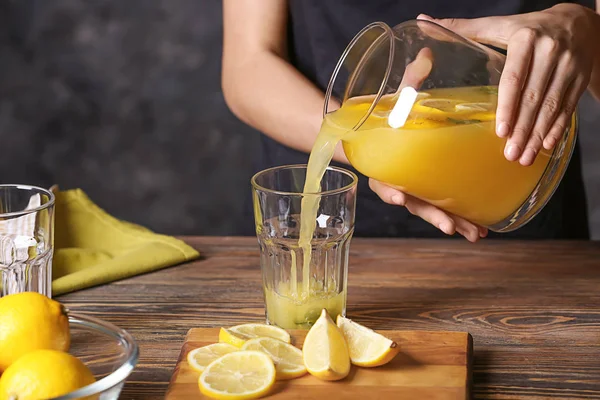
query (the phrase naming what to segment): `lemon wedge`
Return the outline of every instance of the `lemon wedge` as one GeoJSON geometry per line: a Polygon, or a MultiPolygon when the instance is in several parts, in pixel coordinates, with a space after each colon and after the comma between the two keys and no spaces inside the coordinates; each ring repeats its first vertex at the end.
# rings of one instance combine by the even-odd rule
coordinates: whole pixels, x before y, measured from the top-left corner
{"type": "Polygon", "coordinates": [[[296,378],[306,374],[307,371],[304,365],[302,351],[290,344],[277,339],[265,337],[261,337],[248,340],[243,346],[241,350],[253,350],[260,351],[270,356],[275,365],[276,371],[276,379],[281,380],[287,380],[296,378]]]}
{"type": "Polygon", "coordinates": [[[275,383],[276,371],[273,362],[269,356],[259,351],[237,351],[226,354],[209,364],[200,376],[198,383],[201,393],[209,397],[217,399],[227,399],[231,400],[254,399],[264,396],[269,392],[275,383]]]}
{"type": "Polygon", "coordinates": [[[338,315],[337,320],[337,324],[344,336],[349,348],[350,357],[352,364],[363,367],[374,367],[384,365],[393,359],[399,353],[399,347],[397,343],[374,331],[347,318],[338,315]]]}
{"type": "Polygon", "coordinates": [[[235,351],[239,351],[239,348],[227,343],[215,343],[213,344],[194,349],[188,353],[187,358],[188,363],[192,368],[198,372],[202,372],[210,363],[224,355],[235,351]]]}
{"type": "Polygon", "coordinates": [[[249,323],[235,326],[228,328],[221,328],[219,334],[219,342],[223,343],[227,343],[240,348],[244,345],[245,342],[253,338],[262,337],[269,337],[277,339],[287,343],[291,343],[291,338],[288,332],[283,329],[276,326],[256,323],[249,323]]]}
{"type": "Polygon", "coordinates": [[[351,366],[348,347],[341,330],[335,324],[331,319],[325,309],[323,309],[321,315],[309,331],[305,339],[303,347],[303,358],[305,366],[310,374],[322,380],[339,380],[345,378],[348,374],[351,366]]]}

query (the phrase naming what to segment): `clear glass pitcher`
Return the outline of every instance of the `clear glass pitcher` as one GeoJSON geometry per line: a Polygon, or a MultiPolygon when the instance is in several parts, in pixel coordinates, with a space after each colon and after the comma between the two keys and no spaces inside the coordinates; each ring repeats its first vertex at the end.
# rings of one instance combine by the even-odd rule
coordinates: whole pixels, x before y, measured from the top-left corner
{"type": "Polygon", "coordinates": [[[548,202],[561,180],[570,160],[576,141],[577,122],[575,113],[570,126],[552,151],[541,150],[534,164],[526,167],[506,160],[504,153],[505,139],[495,135],[495,117],[499,82],[505,61],[504,54],[460,36],[432,22],[414,19],[391,28],[382,22],[371,23],[355,36],[340,58],[327,88],[324,110],[324,129],[340,132],[345,153],[353,167],[365,175],[388,184],[450,212],[498,232],[512,231],[529,222],[548,202]]]}

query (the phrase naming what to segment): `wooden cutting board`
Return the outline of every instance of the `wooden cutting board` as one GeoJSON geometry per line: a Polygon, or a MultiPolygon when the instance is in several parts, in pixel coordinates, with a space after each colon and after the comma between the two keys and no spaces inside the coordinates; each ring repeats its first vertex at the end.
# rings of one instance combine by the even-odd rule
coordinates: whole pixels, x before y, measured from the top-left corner
{"type": "MultiPolygon", "coordinates": [[[[265,398],[286,400],[293,399],[407,399],[414,400],[425,399],[438,400],[471,398],[472,336],[466,332],[385,331],[377,331],[396,341],[402,349],[394,360],[385,366],[374,368],[360,368],[353,365],[349,376],[343,380],[335,382],[327,382],[319,380],[308,374],[300,378],[283,382],[277,382],[272,394],[265,398]]],[[[166,395],[166,400],[181,400],[205,398],[198,389],[199,373],[195,372],[186,361],[187,353],[194,348],[204,346],[218,341],[219,328],[196,328],[189,331],[185,340],[166,395]]],[[[293,344],[301,348],[307,331],[290,331],[293,344]]]]}

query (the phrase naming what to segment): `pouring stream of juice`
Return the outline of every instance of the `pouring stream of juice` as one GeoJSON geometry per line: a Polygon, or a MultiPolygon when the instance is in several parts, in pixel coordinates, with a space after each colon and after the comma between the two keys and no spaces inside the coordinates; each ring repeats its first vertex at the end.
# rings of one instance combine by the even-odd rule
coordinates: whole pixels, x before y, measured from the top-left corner
{"type": "MultiPolygon", "coordinates": [[[[341,138],[344,131],[339,129],[329,129],[328,125],[324,123],[321,128],[311,152],[308,163],[305,183],[303,193],[317,193],[321,191],[320,183],[328,165],[331,161],[338,143],[341,138]]],[[[316,228],[317,216],[320,198],[318,195],[305,195],[302,200],[301,207],[301,215],[299,239],[299,246],[302,250],[303,254],[303,261],[302,272],[303,280],[302,297],[308,296],[310,291],[310,267],[312,248],[312,239],[316,228]]],[[[292,267],[292,276],[294,276],[297,272],[294,264],[292,267]]],[[[293,288],[298,286],[292,282],[293,288]]]]}

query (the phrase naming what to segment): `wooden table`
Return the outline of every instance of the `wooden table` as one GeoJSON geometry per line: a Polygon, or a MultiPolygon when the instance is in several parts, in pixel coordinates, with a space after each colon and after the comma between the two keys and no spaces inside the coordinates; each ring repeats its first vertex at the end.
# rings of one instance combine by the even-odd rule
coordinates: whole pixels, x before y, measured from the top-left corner
{"type": "MultiPolygon", "coordinates": [[[[483,241],[474,245],[462,240],[443,241],[355,239],[351,246],[348,305],[348,316],[376,329],[412,329],[468,331],[473,335],[475,360],[474,379],[474,398],[530,399],[545,398],[600,399],[600,242],[539,242],[483,241]]],[[[255,238],[200,238],[183,238],[202,253],[202,260],[56,298],[74,310],[102,318],[131,332],[141,346],[141,357],[122,394],[122,399],[156,399],[163,398],[185,334],[189,328],[227,325],[264,320],[257,242],[255,238]]]]}

